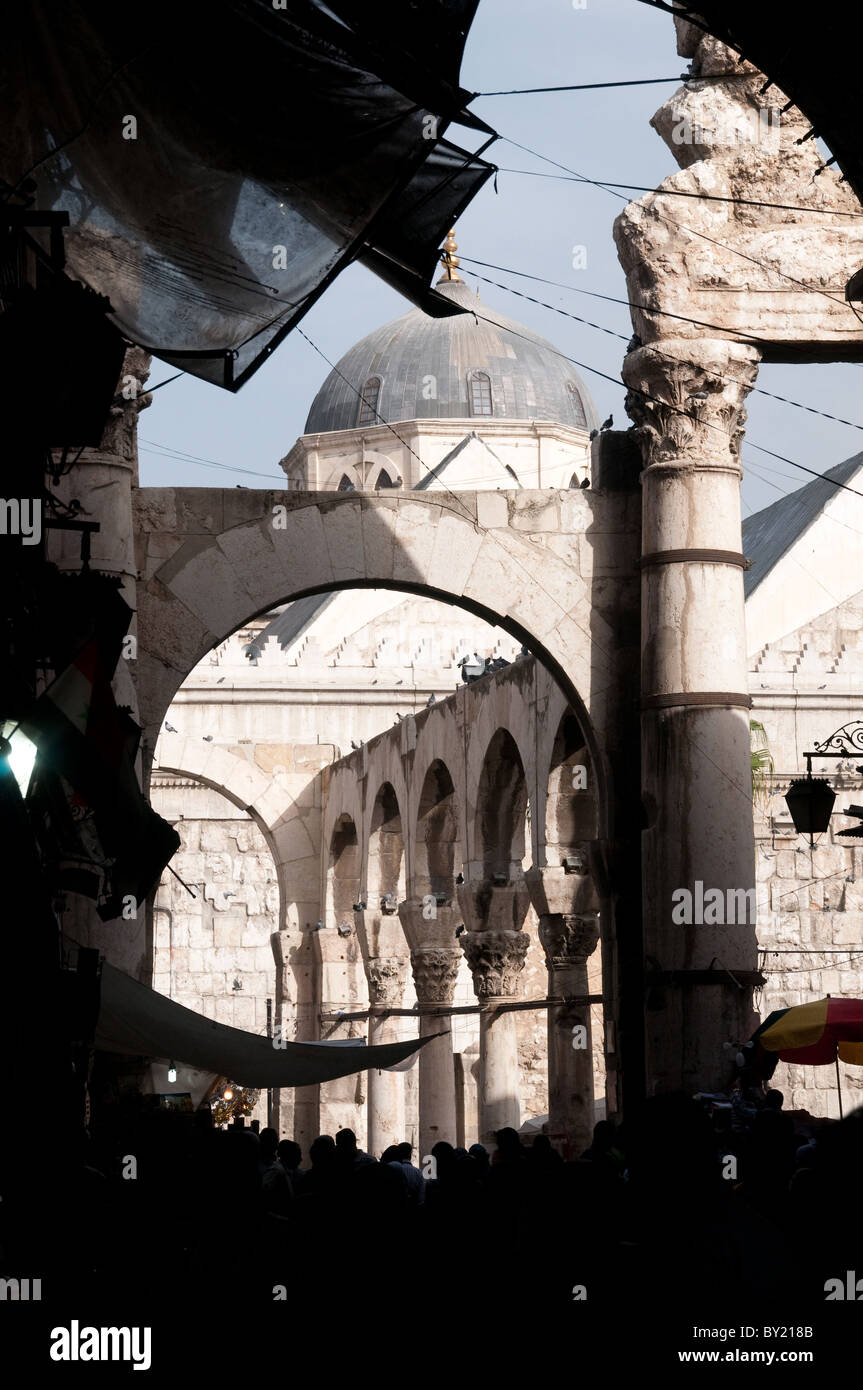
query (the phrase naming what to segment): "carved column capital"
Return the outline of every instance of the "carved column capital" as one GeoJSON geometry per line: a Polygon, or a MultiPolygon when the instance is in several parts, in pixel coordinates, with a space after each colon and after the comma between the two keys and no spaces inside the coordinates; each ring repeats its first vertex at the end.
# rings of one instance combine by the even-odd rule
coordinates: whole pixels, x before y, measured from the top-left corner
{"type": "Polygon", "coordinates": [[[487,930],[466,933],[463,939],[464,952],[473,976],[475,993],[480,999],[515,995],[518,977],[524,965],[530,939],[526,932],[505,930],[487,930]]]}
{"type": "Polygon", "coordinates": [[[371,1005],[398,1005],[402,998],[407,976],[407,961],[401,958],[375,958],[369,960],[366,965],[371,1005]]]}
{"type": "Polygon", "coordinates": [[[452,1002],[461,959],[460,953],[453,948],[427,947],[411,951],[411,965],[419,1003],[447,1004],[452,1002]]]}
{"type": "Polygon", "coordinates": [[[550,971],[584,964],[596,947],[599,937],[599,914],[569,914],[557,913],[544,915],[539,920],[539,937],[545,953],[547,967],[550,971]]]}
{"type": "Polygon", "coordinates": [[[655,346],[640,346],[629,352],[624,361],[623,378],[627,386],[626,411],[637,426],[646,466],[667,461],[704,465],[738,464],[740,443],[744,433],[746,416],[744,402],[755,381],[760,358],[755,348],[723,339],[663,339],[655,346]]]}

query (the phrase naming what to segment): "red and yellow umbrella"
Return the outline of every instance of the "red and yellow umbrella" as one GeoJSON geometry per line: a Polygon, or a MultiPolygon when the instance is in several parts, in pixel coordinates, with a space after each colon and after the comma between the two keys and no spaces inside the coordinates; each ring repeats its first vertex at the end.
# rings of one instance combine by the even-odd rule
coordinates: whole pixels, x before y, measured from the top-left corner
{"type": "Polygon", "coordinates": [[[863,1000],[828,997],[771,1013],[752,1038],[767,1052],[778,1054],[779,1060],[800,1065],[827,1065],[835,1062],[839,1080],[838,1060],[854,1065],[863,1065],[863,1000]]]}
{"type": "Polygon", "coordinates": [[[837,1057],[846,1063],[863,1065],[863,1000],[828,997],[772,1013],[754,1036],[768,1052],[778,1053],[780,1060],[797,1064],[820,1065],[833,1063],[837,1057]]]}

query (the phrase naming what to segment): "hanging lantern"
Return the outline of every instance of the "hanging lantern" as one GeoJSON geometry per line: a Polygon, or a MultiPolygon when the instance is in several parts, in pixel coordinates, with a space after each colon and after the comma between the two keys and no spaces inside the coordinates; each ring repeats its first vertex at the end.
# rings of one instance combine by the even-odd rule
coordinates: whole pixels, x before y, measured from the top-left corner
{"type": "Polygon", "coordinates": [[[792,780],[785,798],[795,829],[800,833],[812,835],[823,833],[828,829],[833,806],[835,801],[835,793],[825,779],[808,777],[792,780]]]}

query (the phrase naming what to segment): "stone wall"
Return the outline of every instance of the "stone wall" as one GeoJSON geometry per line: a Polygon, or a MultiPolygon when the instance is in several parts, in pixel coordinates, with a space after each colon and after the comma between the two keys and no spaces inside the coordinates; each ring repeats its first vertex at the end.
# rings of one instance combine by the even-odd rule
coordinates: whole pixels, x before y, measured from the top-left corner
{"type": "MultiPolygon", "coordinates": [[[[153,780],[152,797],[155,808],[178,829],[183,844],[171,863],[177,874],[195,891],[194,899],[174,876],[166,873],[159,888],[154,909],[154,988],[183,1006],[223,1024],[259,1034],[266,1033],[267,999],[276,1000],[275,964],[270,939],[277,927],[279,898],[274,861],[262,833],[250,817],[218,793],[192,780],[159,775],[153,780]]],[[[266,1095],[260,1100],[254,1115],[266,1124],[266,1095]]]]}

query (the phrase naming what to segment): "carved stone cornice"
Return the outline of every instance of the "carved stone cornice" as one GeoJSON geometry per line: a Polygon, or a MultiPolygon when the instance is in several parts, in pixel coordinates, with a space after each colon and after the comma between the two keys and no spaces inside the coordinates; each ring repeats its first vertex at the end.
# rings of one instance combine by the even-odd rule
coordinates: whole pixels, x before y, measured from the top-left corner
{"type": "Polygon", "coordinates": [[[366,962],[366,971],[369,985],[370,1005],[397,1005],[401,1002],[407,978],[408,961],[402,958],[374,958],[366,962]]]}
{"type": "Polygon", "coordinates": [[[524,931],[488,930],[466,933],[463,938],[464,952],[473,976],[475,994],[482,999],[515,995],[519,975],[524,966],[529,943],[529,935],[524,931]]]}
{"type": "Polygon", "coordinates": [[[451,948],[425,947],[411,951],[411,964],[418,1000],[422,1003],[433,1003],[447,1004],[452,1002],[461,960],[460,951],[451,948]]]}
{"type": "Polygon", "coordinates": [[[577,915],[565,914],[547,914],[539,918],[539,937],[545,953],[547,967],[550,971],[584,964],[595,949],[599,939],[599,922],[598,913],[577,915]]]}

